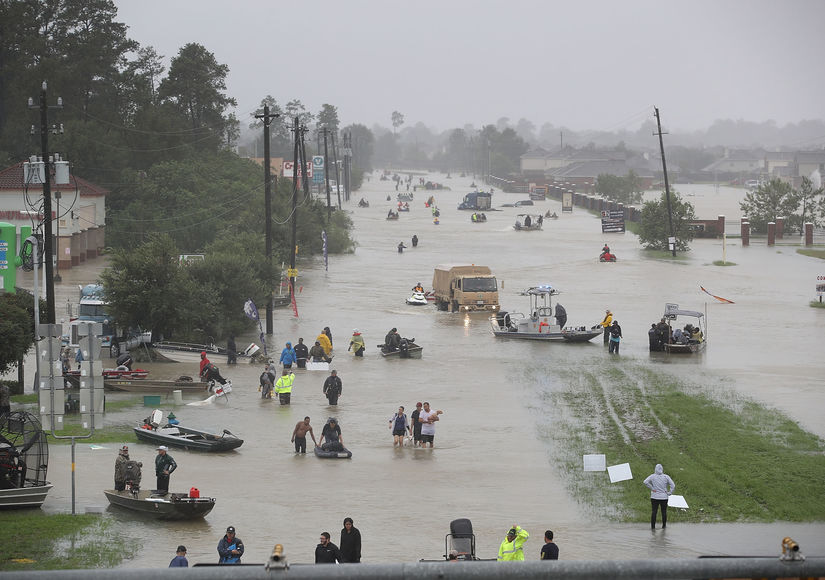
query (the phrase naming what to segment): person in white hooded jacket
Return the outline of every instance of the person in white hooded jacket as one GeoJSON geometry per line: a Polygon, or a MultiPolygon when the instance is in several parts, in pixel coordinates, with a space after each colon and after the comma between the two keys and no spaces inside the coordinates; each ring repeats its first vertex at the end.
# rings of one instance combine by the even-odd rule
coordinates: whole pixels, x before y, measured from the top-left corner
{"type": "Polygon", "coordinates": [[[675,489],[676,486],[673,480],[664,472],[662,464],[656,464],[653,474],[649,475],[644,481],[643,484],[651,490],[651,529],[655,529],[657,510],[661,507],[662,523],[662,529],[666,528],[667,520],[667,512],[668,498],[675,489]]]}

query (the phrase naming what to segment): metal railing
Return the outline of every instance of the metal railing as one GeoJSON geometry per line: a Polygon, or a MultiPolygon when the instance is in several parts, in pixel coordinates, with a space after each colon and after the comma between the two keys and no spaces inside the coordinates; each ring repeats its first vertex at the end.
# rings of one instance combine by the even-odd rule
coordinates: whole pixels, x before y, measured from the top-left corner
{"type": "Polygon", "coordinates": [[[3,572],[3,580],[33,580],[43,578],[51,580],[92,580],[110,578],[121,580],[144,580],[149,577],[158,580],[183,577],[202,580],[222,580],[228,578],[243,580],[268,580],[282,578],[356,579],[375,580],[388,578],[417,580],[436,579],[501,580],[515,578],[526,580],[554,578],[581,579],[632,578],[680,579],[741,578],[825,578],[825,558],[786,560],[778,558],[730,557],[682,559],[575,561],[480,562],[476,561],[398,563],[392,564],[296,565],[289,566],[282,556],[266,565],[197,566],[192,568],[132,569],[127,568],[111,569],[9,572],[3,572]]]}

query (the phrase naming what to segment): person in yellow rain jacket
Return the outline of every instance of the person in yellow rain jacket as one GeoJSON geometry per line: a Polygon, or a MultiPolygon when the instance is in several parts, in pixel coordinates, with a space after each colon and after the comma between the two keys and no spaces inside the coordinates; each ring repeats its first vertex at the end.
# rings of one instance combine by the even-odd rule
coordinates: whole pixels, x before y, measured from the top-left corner
{"type": "Polygon", "coordinates": [[[515,523],[508,532],[506,537],[501,543],[497,560],[500,561],[525,561],[523,546],[529,536],[528,532],[515,523]]]}
{"type": "Polygon", "coordinates": [[[604,331],[603,340],[604,338],[604,344],[608,344],[609,339],[610,335],[610,328],[612,323],[613,317],[612,312],[607,308],[606,314],[603,320],[599,325],[603,327],[604,331]]]}
{"type": "Polygon", "coordinates": [[[285,368],[282,372],[282,376],[278,379],[275,385],[275,391],[278,395],[280,405],[289,405],[290,403],[292,387],[295,379],[295,374],[285,368]]]}
{"type": "Polygon", "coordinates": [[[325,353],[328,357],[332,350],[332,344],[329,338],[326,333],[322,332],[316,339],[320,344],[324,350],[325,353]]]}

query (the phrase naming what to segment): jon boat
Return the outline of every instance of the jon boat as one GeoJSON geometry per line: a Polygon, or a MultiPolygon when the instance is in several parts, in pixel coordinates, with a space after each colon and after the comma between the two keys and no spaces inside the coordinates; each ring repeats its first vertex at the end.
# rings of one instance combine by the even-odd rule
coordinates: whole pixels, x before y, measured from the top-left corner
{"type": "Polygon", "coordinates": [[[586,342],[602,334],[602,328],[570,327],[560,328],[556,321],[552,307],[552,296],[558,294],[558,290],[550,285],[543,285],[529,288],[520,294],[530,297],[530,315],[514,312],[500,311],[490,319],[493,334],[497,337],[544,341],[573,342],[586,342]]]}
{"type": "Polygon", "coordinates": [[[695,326],[699,328],[704,337],[702,341],[689,340],[687,344],[683,344],[670,342],[663,344],[665,352],[673,354],[692,354],[699,353],[705,350],[707,343],[705,320],[703,313],[696,311],[679,309],[678,304],[666,303],[664,317],[668,324],[669,330],[669,340],[672,340],[672,331],[671,326],[679,327],[679,324],[674,324],[679,316],[692,318],[696,320],[695,326]]]}
{"type": "Polygon", "coordinates": [[[0,415],[0,509],[36,508],[43,504],[49,491],[53,486],[46,480],[48,465],[48,445],[47,438],[37,417],[33,414],[21,411],[14,411],[0,415]]]}
{"type": "Polygon", "coordinates": [[[399,215],[397,213],[390,216],[389,215],[385,218],[388,220],[397,220],[399,219],[399,215]]]}
{"type": "MultiPolygon", "coordinates": [[[[104,380],[109,379],[144,379],[148,377],[149,371],[140,369],[130,370],[104,369],[102,373],[104,380]]],[[[75,389],[79,388],[80,378],[80,370],[71,370],[64,373],[64,383],[66,387],[75,389]]]]}
{"type": "MultiPolygon", "coordinates": [[[[166,357],[176,362],[187,363],[200,363],[200,352],[206,352],[211,361],[214,357],[226,357],[227,353],[226,349],[212,344],[204,345],[206,344],[183,343],[168,341],[152,342],[152,347],[166,357]]],[[[252,343],[243,350],[236,353],[238,359],[253,359],[260,350],[258,346],[252,343]]],[[[285,297],[287,304],[289,301],[289,296],[285,297]]]]}
{"type": "Polygon", "coordinates": [[[138,427],[133,430],[139,440],[161,445],[173,446],[189,450],[216,452],[229,451],[240,447],[244,441],[225,429],[220,435],[180,425],[175,425],[149,430],[138,427]]]}
{"type": "Polygon", "coordinates": [[[539,214],[518,214],[513,228],[518,231],[537,231],[542,230],[543,217],[539,214]],[[529,215],[531,222],[529,226],[525,225],[525,220],[529,215]]]}
{"type": "Polygon", "coordinates": [[[177,380],[132,379],[128,378],[104,379],[104,389],[112,391],[122,391],[142,393],[169,393],[174,390],[179,390],[186,392],[198,393],[207,391],[210,383],[191,380],[188,376],[186,380],[182,377],[177,380]]]}
{"type": "Polygon", "coordinates": [[[387,352],[384,344],[377,345],[381,350],[382,357],[387,358],[413,358],[418,359],[422,358],[423,347],[415,343],[413,339],[402,339],[402,345],[398,350],[387,352]],[[404,340],[406,340],[406,347],[404,344],[404,340]]]}
{"type": "Polygon", "coordinates": [[[136,492],[131,490],[120,491],[110,490],[103,491],[111,505],[166,520],[186,520],[203,518],[212,510],[215,504],[215,498],[205,497],[190,497],[185,493],[171,493],[164,495],[159,495],[150,490],[141,490],[136,492]]]}

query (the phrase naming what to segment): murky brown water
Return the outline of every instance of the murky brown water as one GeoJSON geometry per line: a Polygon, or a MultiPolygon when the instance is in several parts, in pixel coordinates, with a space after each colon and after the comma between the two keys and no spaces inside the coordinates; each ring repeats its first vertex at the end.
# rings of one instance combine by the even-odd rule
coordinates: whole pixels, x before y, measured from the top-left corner
{"type": "MultiPolygon", "coordinates": [[[[179,542],[188,545],[190,562],[216,562],[215,548],[227,525],[234,525],[247,547],[246,562],[262,562],[275,542],[283,543],[290,561],[311,562],[319,531],[329,530],[336,542],[344,516],[353,517],[364,538],[364,561],[404,561],[441,556],[450,519],[467,516],[473,521],[480,556],[493,557],[507,528],[516,521],[532,533],[527,554],[537,558],[543,530],[554,529],[564,559],[675,557],[702,554],[775,554],[784,535],[795,537],[806,554],[825,555],[825,524],[682,525],[674,512],[668,532],[651,534],[644,524],[625,525],[593,520],[568,495],[536,427],[546,419],[535,410],[537,386],[523,379],[539,368],[552,383],[555,369],[612,364],[599,339],[588,345],[526,344],[494,340],[484,315],[462,316],[404,304],[409,289],[419,280],[429,289],[435,264],[463,261],[489,265],[502,283],[501,302],[506,310],[524,310],[527,305],[517,293],[529,285],[552,283],[561,289],[570,324],[594,325],[609,306],[624,329],[621,359],[664,369],[720,391],[740,392],[787,413],[811,431],[825,437],[821,415],[825,367],[818,338],[825,323],[825,310],[809,309],[816,275],[825,273],[822,262],[795,254],[795,247],[727,244],[727,258],[738,266],[724,268],[711,265],[723,254],[721,240],[696,240],[692,252],[676,263],[649,259],[631,234],[601,235],[598,220],[579,209],[562,216],[558,202],[539,202],[535,210],[559,212],[560,220],[546,222],[543,232],[513,232],[514,207],[487,213],[487,224],[471,224],[470,213],[454,210],[471,180],[432,176],[454,190],[433,192],[441,209],[441,225],[435,226],[423,204],[429,193],[418,192],[412,210],[395,222],[385,221],[392,182],[370,181],[347,208],[354,216],[359,247],[353,255],[331,257],[328,273],[320,261],[300,264],[299,319],[288,309],[276,310],[273,351],[301,336],[310,344],[324,325],[332,327],[344,390],[337,409],[329,408],[320,391],[325,373],[304,373],[297,378],[291,408],[260,400],[256,388],[259,368],[246,365],[223,369],[236,386],[226,405],[174,408],[184,423],[227,428],[246,439],[240,451],[218,457],[172,450],[180,469],[172,476],[173,490],[196,486],[219,501],[205,522],[156,524],[111,511],[142,548],[132,566],[166,566],[179,542]],[[708,351],[699,358],[679,359],[649,356],[646,331],[661,315],[665,302],[675,302],[688,309],[708,309],[708,351]],[[307,414],[318,431],[329,414],[339,417],[353,460],[331,461],[294,455],[289,441],[293,426],[307,414]],[[400,403],[410,412],[423,399],[445,412],[437,427],[436,450],[393,449],[387,421],[400,403]],[[415,336],[425,349],[423,360],[384,361],[374,347],[393,325],[405,336],[415,336]],[[363,360],[344,352],[354,327],[363,331],[369,349],[363,360]],[[596,256],[605,240],[620,258],[616,264],[599,264],[596,256]],[[399,255],[395,246],[417,233],[420,245],[399,255]],[[720,305],[701,292],[699,284],[737,304],[720,305]],[[360,210],[354,204],[363,195],[372,207],[360,210]]],[[[117,444],[98,451],[81,442],[77,449],[78,507],[107,504],[100,490],[110,487],[117,444]]],[[[43,508],[50,513],[70,510],[69,447],[54,445],[49,479],[56,485],[43,508]]],[[[690,186],[702,219],[724,213],[737,220],[734,197],[742,191],[690,186]]],[[[98,263],[66,273],[58,292],[58,305],[76,297],[76,284],[93,281],[98,263]]],[[[194,366],[144,364],[156,377],[195,373],[194,366]]],[[[152,446],[129,441],[133,456],[150,466],[155,454],[152,446]]],[[[138,406],[106,420],[141,419],[149,412],[138,406]]],[[[494,207],[527,196],[495,193],[494,207]]]]}

